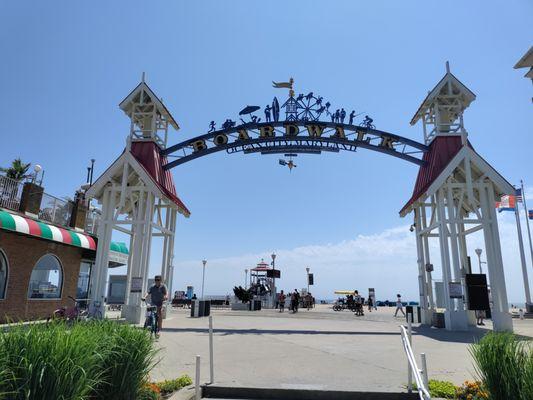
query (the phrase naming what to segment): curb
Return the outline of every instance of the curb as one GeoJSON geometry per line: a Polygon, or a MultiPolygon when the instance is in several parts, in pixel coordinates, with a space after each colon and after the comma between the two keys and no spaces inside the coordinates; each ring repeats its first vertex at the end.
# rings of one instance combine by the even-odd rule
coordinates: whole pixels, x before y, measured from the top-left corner
{"type": "Polygon", "coordinates": [[[418,400],[419,396],[417,392],[410,393],[402,392],[355,392],[327,390],[323,391],[319,390],[295,389],[263,388],[235,387],[207,386],[202,386],[202,394],[204,398],[237,399],[294,400],[379,400],[418,400]]]}
{"type": "Polygon", "coordinates": [[[194,385],[190,385],[185,387],[184,387],[174,394],[167,399],[169,400],[194,400],[195,396],[195,387],[194,385]]]}

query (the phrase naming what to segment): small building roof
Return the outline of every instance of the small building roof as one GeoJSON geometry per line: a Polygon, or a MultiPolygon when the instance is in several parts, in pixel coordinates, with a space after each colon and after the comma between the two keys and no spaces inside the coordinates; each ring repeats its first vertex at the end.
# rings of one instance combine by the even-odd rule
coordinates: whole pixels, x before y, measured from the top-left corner
{"type": "Polygon", "coordinates": [[[533,67],[533,46],[530,47],[530,48],[521,58],[515,65],[514,68],[517,69],[522,68],[533,67]]]}
{"type": "Polygon", "coordinates": [[[457,168],[468,152],[468,155],[471,161],[472,175],[473,180],[483,176],[489,177],[494,184],[495,196],[498,199],[501,195],[514,193],[514,187],[474,150],[469,142],[467,146],[462,145],[461,137],[455,136],[437,136],[430,145],[430,150],[424,154],[424,160],[426,164],[420,167],[412,196],[402,208],[399,213],[403,217],[409,213],[413,204],[420,199],[434,192],[457,168]]]}
{"type": "Polygon", "coordinates": [[[157,186],[178,208],[186,217],[190,217],[190,212],[183,202],[179,198],[177,195],[173,179],[170,170],[163,169],[163,165],[168,163],[167,157],[161,154],[160,148],[153,142],[132,142],[131,147],[131,153],[136,160],[140,163],[157,186]]]}
{"type": "Polygon", "coordinates": [[[476,99],[476,95],[469,89],[450,72],[447,72],[444,76],[438,83],[427,95],[412,118],[410,122],[411,125],[415,125],[418,120],[421,119],[425,112],[436,99],[437,97],[446,95],[448,82],[451,85],[453,94],[460,95],[464,108],[466,108],[476,99]]]}
{"type": "Polygon", "coordinates": [[[150,88],[144,81],[138,84],[118,106],[129,116],[131,115],[131,109],[133,104],[139,102],[141,94],[144,90],[146,96],[147,94],[149,98],[149,101],[145,100],[145,102],[150,102],[150,101],[154,103],[159,113],[165,117],[174,129],[179,130],[179,126],[164,104],[150,88]]]}

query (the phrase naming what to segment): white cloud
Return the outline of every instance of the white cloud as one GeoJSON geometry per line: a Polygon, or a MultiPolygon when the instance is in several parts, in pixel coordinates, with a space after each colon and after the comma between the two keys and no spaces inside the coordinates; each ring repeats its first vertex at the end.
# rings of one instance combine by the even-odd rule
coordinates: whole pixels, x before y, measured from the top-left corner
{"type": "MultiPolygon", "coordinates": [[[[282,278],[278,283],[278,289],[290,290],[305,287],[306,283],[305,267],[309,266],[315,275],[315,285],[311,291],[319,298],[334,298],[333,291],[337,289],[358,289],[366,293],[369,287],[375,287],[378,299],[392,299],[398,291],[408,300],[418,300],[418,290],[415,236],[409,230],[409,224],[388,229],[378,234],[368,235],[361,234],[352,239],[348,239],[339,243],[310,245],[289,249],[276,249],[276,265],[281,270],[282,278]]],[[[256,254],[241,254],[232,257],[208,260],[206,271],[206,294],[222,294],[230,293],[234,285],[244,284],[244,269],[252,267],[263,258],[270,263],[270,251],[256,254]]],[[[518,248],[517,232],[513,213],[507,212],[498,215],[509,302],[523,302],[524,296],[522,273],[518,248]]],[[[196,293],[200,292],[201,282],[201,261],[197,260],[177,261],[176,267],[174,291],[191,284],[195,287],[196,293]]],[[[482,232],[468,236],[467,244],[471,258],[473,270],[477,273],[478,263],[474,249],[478,247],[484,248],[482,232]]],[[[437,238],[431,241],[432,253],[432,261],[436,269],[434,277],[440,279],[440,257],[437,238]]],[[[524,241],[530,281],[533,276],[529,247],[523,214],[521,214],[524,241]]],[[[533,188],[527,188],[525,198],[533,200],[533,188]]],[[[483,253],[482,260],[486,260],[483,253]]]]}

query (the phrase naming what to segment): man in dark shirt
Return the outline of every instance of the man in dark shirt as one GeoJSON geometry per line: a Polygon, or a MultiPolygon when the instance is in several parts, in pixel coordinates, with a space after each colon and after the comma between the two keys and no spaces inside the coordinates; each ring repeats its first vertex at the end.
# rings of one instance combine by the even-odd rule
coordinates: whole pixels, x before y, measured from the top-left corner
{"type": "Polygon", "coordinates": [[[145,295],[146,298],[150,294],[152,306],[153,305],[157,307],[158,325],[158,330],[161,331],[162,327],[162,310],[163,302],[168,299],[168,292],[166,286],[162,282],[162,278],[159,274],[154,277],[155,283],[150,287],[145,295]]]}

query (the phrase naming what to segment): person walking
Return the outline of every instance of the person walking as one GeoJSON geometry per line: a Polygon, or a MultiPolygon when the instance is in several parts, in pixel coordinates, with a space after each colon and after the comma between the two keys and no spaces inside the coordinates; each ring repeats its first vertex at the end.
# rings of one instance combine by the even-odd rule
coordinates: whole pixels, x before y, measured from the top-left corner
{"type": "Polygon", "coordinates": [[[279,312],[284,312],[285,303],[286,297],[283,290],[281,290],[281,291],[278,298],[279,308],[279,312]]]}
{"type": "Polygon", "coordinates": [[[368,299],[367,303],[368,305],[368,311],[371,312],[372,310],[373,304],[373,300],[371,296],[369,296],[368,299]]]}
{"type": "Polygon", "coordinates": [[[476,321],[477,325],[483,326],[485,325],[483,321],[486,316],[486,315],[484,310],[476,310],[475,315],[476,313],[476,321]]]}
{"type": "Polygon", "coordinates": [[[294,309],[293,311],[294,313],[298,312],[299,303],[300,297],[299,293],[297,289],[295,289],[294,294],[294,309]]]}
{"type": "Polygon", "coordinates": [[[399,294],[397,294],[396,308],[394,316],[396,317],[399,310],[403,315],[405,318],[405,314],[403,309],[403,305],[401,299],[401,295],[399,294]]]}

